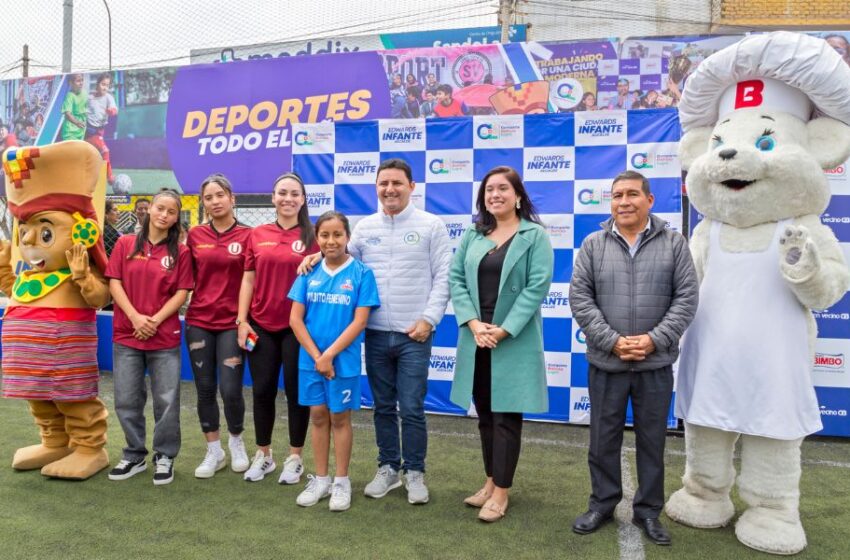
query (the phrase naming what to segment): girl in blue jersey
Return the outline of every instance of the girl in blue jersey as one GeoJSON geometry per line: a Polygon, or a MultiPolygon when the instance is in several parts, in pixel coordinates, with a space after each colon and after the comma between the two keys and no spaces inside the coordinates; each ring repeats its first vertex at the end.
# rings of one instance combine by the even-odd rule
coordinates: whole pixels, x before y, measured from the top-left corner
{"type": "Polygon", "coordinates": [[[329,510],[334,511],[348,510],[351,500],[351,486],[348,473],[352,444],[351,410],[360,409],[361,344],[370,311],[380,305],[375,278],[370,269],[347,253],[346,249],[350,236],[350,226],[347,218],[339,212],[326,212],[315,222],[316,236],[324,260],[307,275],[298,277],[288,295],[292,302],[290,325],[301,346],[299,358],[299,404],[310,407],[313,427],[311,437],[317,476],[309,475],[306,488],[297,498],[298,506],[311,506],[330,495],[329,510]],[[328,472],[330,440],[333,431],[336,474],[332,485],[328,472]]]}

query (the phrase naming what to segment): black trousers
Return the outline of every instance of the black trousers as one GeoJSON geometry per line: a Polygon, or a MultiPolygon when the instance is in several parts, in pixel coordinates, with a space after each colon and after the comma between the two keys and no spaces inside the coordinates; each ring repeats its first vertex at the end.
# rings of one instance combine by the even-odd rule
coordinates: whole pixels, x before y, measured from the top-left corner
{"type": "Polygon", "coordinates": [[[278,331],[268,331],[251,321],[251,325],[257,334],[258,340],[254,350],[248,353],[248,358],[253,385],[253,406],[256,440],[258,446],[270,446],[276,413],[275,402],[277,396],[281,365],[283,365],[284,386],[287,403],[289,434],[289,446],[294,447],[303,447],[306,437],[310,413],[309,407],[300,405],[298,401],[298,358],[300,346],[292,330],[288,328],[278,331]]]}
{"type": "Polygon", "coordinates": [[[589,394],[591,409],[589,463],[592,491],[589,501],[589,509],[605,514],[612,513],[622,497],[621,452],[627,404],[630,396],[634,415],[638,485],[633,502],[634,517],[641,519],[658,517],[664,504],[664,454],[667,420],[673,385],[672,366],[667,366],[656,370],[637,372],[608,372],[589,365],[589,394]]]}
{"type": "Polygon", "coordinates": [[[197,393],[197,410],[203,433],[215,432],[220,429],[220,416],[216,393],[218,388],[221,394],[228,431],[237,436],[243,432],[245,407],[243,394],[244,352],[237,344],[237,331],[234,329],[222,331],[211,331],[192,325],[186,325],[186,341],[190,356],[197,393]]]}
{"type": "Polygon", "coordinates": [[[491,370],[491,349],[476,348],[473,386],[473,398],[479,418],[479,429],[486,475],[493,478],[494,483],[501,488],[511,488],[521,449],[522,414],[493,412],[491,406],[492,383],[491,370]]]}

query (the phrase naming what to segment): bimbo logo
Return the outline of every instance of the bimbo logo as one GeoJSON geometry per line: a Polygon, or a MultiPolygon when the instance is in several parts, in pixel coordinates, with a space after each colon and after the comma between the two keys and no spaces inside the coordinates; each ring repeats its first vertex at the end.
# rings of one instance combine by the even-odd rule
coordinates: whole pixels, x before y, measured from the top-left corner
{"type": "Polygon", "coordinates": [[[574,90],[574,86],[569,83],[562,83],[557,87],[556,92],[556,96],[561,99],[571,101],[577,101],[573,94],[574,90]]]}
{"type": "Polygon", "coordinates": [[[481,124],[477,129],[477,135],[480,139],[485,140],[497,139],[500,137],[494,133],[494,128],[492,124],[481,124]]]}
{"type": "Polygon", "coordinates": [[[838,371],[843,371],[845,360],[843,354],[836,354],[816,353],[815,358],[815,367],[817,368],[838,371]]]}
{"type": "Polygon", "coordinates": [[[825,170],[826,175],[831,176],[839,177],[841,176],[845,176],[846,172],[846,168],[844,164],[842,164],[832,169],[825,170]]]}
{"type": "Polygon", "coordinates": [[[760,80],[748,80],[737,83],[734,109],[760,106],[763,102],[763,98],[762,93],[764,89],[764,83],[760,80]]]}
{"type": "Polygon", "coordinates": [[[442,174],[449,173],[448,168],[447,170],[443,159],[433,159],[429,164],[429,168],[432,174],[442,174]]]}
{"type": "Polygon", "coordinates": [[[294,135],[294,140],[296,145],[301,146],[310,146],[314,144],[309,134],[305,131],[300,131],[294,135]]]}
{"type": "Polygon", "coordinates": [[[653,167],[648,153],[636,153],[631,157],[631,162],[632,166],[636,169],[649,169],[653,167]]]}

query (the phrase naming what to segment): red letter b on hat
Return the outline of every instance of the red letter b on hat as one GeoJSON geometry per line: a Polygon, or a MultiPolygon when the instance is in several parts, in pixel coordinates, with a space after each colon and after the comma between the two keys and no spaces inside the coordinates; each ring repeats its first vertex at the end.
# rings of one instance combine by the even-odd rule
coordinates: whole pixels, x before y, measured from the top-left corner
{"type": "Polygon", "coordinates": [[[737,109],[751,107],[756,107],[761,105],[763,101],[762,93],[764,89],[764,83],[760,80],[743,81],[737,84],[736,94],[734,107],[737,109]]]}

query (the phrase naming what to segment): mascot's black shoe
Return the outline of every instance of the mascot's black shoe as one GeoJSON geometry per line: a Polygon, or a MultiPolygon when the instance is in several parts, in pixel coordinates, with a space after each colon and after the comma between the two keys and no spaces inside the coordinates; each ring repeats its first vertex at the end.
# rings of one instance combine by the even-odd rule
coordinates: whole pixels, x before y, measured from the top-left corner
{"type": "Polygon", "coordinates": [[[612,513],[605,514],[591,510],[589,510],[577,517],[572,526],[573,532],[583,535],[592,533],[599,529],[600,527],[612,519],[612,513]]]}
{"type": "Polygon", "coordinates": [[[667,546],[671,544],[671,539],[669,534],[658,518],[644,518],[646,519],[633,518],[632,523],[643,530],[644,534],[654,543],[658,545],[667,546]]]}

